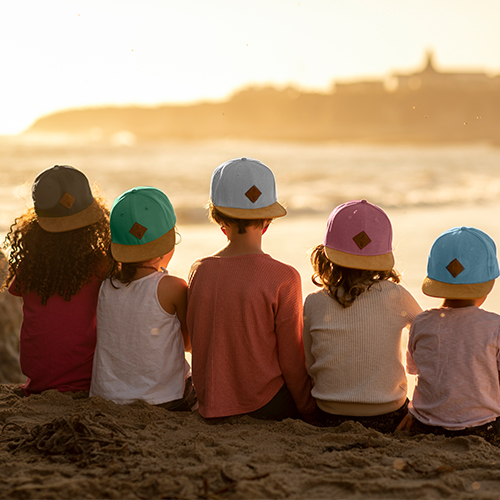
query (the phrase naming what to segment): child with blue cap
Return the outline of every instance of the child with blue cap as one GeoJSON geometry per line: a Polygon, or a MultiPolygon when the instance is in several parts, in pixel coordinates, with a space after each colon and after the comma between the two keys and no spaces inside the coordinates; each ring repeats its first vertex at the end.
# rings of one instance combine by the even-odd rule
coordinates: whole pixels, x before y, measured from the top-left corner
{"type": "Polygon", "coordinates": [[[286,209],[278,202],[274,175],[270,168],[258,160],[247,158],[236,158],[223,163],[214,170],[211,181],[209,212],[211,220],[218,224],[227,238],[227,244],[213,255],[197,260],[190,269],[187,320],[193,347],[193,378],[199,400],[199,414],[205,418],[217,418],[245,414],[258,418],[276,420],[301,417],[311,420],[315,409],[315,403],[310,394],[310,380],[306,370],[302,337],[302,296],[300,275],[294,268],[273,258],[262,250],[262,237],[273,219],[286,215],[286,209]]]}
{"type": "Polygon", "coordinates": [[[111,274],[100,288],[97,311],[97,340],[90,393],[118,403],[125,404],[140,400],[173,411],[189,411],[197,408],[197,399],[191,379],[191,370],[184,353],[190,350],[190,341],[186,326],[187,284],[180,278],[169,275],[166,269],[174,253],[176,233],[175,229],[176,219],[174,210],[167,196],[161,190],[151,187],[136,187],[124,193],[115,200],[110,213],[111,252],[117,264],[111,274]]]}
{"type": "Polygon", "coordinates": [[[455,227],[441,234],[433,244],[428,260],[427,275],[422,286],[423,294],[444,299],[441,307],[424,311],[413,321],[410,331],[407,355],[407,372],[417,376],[415,391],[409,407],[409,413],[398,428],[416,433],[431,433],[449,436],[476,434],[495,441],[500,435],[500,384],[499,377],[500,355],[500,315],[480,309],[500,273],[496,253],[495,243],[487,234],[473,227],[455,227]]]}

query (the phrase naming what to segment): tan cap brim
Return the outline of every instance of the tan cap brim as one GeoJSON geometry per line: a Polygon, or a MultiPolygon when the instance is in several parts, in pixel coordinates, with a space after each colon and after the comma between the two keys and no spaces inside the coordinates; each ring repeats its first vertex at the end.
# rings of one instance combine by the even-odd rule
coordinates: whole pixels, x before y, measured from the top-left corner
{"type": "Polygon", "coordinates": [[[78,213],[63,217],[38,217],[38,222],[41,228],[48,232],[58,233],[59,232],[64,232],[89,226],[101,220],[104,215],[103,211],[97,201],[95,200],[87,208],[78,213]]]}
{"type": "Polygon", "coordinates": [[[227,207],[223,207],[214,205],[216,209],[223,214],[233,218],[242,219],[268,219],[282,217],[287,214],[286,209],[278,202],[276,202],[266,207],[253,209],[242,209],[227,207]]]}
{"type": "Polygon", "coordinates": [[[422,291],[425,295],[438,298],[455,299],[476,299],[484,297],[492,290],[495,280],[473,284],[451,284],[438,281],[426,277],[422,284],[422,291]]]}
{"type": "Polygon", "coordinates": [[[125,263],[144,262],[164,255],[170,252],[175,247],[175,228],[173,228],[162,236],[148,243],[137,245],[124,245],[116,243],[111,243],[111,252],[113,257],[116,261],[125,263]]]}
{"type": "Polygon", "coordinates": [[[392,252],[380,255],[370,256],[360,256],[347,253],[330,248],[325,246],[324,249],[326,255],[330,261],[339,266],[356,269],[379,271],[391,270],[394,266],[394,257],[392,252]]]}

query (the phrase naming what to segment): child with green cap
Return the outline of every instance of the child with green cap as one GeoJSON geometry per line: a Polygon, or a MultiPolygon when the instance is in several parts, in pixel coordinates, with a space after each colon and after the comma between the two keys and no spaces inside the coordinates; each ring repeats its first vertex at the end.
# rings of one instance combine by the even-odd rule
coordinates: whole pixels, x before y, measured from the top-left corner
{"type": "Polygon", "coordinates": [[[190,351],[190,343],[185,321],[187,285],[183,279],[169,275],[166,269],[174,253],[176,233],[176,215],[168,198],[161,190],[151,187],[137,187],[125,192],[115,200],[110,213],[111,243],[111,252],[117,264],[108,279],[102,284],[99,294],[97,314],[97,340],[90,393],[121,404],[126,404],[141,400],[174,411],[189,411],[195,409],[197,401],[190,374],[190,367],[185,358],[185,351],[190,351]]]}
{"type": "Polygon", "coordinates": [[[26,395],[52,389],[75,392],[89,390],[96,339],[96,312],[98,292],[101,283],[111,266],[111,259],[108,252],[110,242],[109,225],[109,211],[103,198],[93,195],[88,179],[82,172],[68,165],[57,165],[43,171],[36,177],[32,189],[33,207],[15,221],[6,237],[5,244],[10,247],[8,275],[6,281],[10,294],[23,298],[23,318],[20,336],[20,366],[27,380],[22,387],[26,395]]]}
{"type": "Polygon", "coordinates": [[[479,308],[491,290],[499,272],[495,243],[485,232],[472,227],[455,227],[441,234],[433,244],[428,258],[427,275],[422,286],[423,294],[445,299],[440,307],[422,312],[414,321],[410,331],[407,355],[407,371],[417,376],[415,391],[409,407],[409,414],[400,425],[399,429],[410,429],[415,433],[432,433],[450,436],[476,434],[491,440],[500,438],[500,385],[499,378],[500,356],[500,315],[479,308]]]}
{"type": "Polygon", "coordinates": [[[310,380],[306,371],[302,339],[302,297],[300,275],[295,269],[274,259],[262,251],[262,236],[274,218],[284,216],[287,210],[277,201],[275,180],[272,171],[260,161],[248,158],[238,158],[226,162],[216,168],[212,175],[209,210],[211,219],[219,225],[227,238],[227,244],[215,254],[196,261],[191,268],[189,281],[187,321],[193,347],[193,378],[200,404],[199,411],[203,417],[208,418],[245,414],[258,418],[278,420],[303,415],[307,418],[315,411],[315,404],[310,394],[310,380]]]}

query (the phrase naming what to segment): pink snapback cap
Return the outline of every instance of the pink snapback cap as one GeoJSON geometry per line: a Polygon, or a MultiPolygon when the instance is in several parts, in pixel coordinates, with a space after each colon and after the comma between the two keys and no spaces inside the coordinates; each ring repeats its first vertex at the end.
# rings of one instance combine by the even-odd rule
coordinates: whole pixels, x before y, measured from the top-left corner
{"type": "Polygon", "coordinates": [[[340,266],[350,268],[381,271],[393,269],[394,263],[394,258],[392,250],[392,228],[389,218],[381,208],[364,200],[355,200],[340,205],[333,210],[328,219],[326,232],[323,243],[325,253],[329,260],[340,266]]]}

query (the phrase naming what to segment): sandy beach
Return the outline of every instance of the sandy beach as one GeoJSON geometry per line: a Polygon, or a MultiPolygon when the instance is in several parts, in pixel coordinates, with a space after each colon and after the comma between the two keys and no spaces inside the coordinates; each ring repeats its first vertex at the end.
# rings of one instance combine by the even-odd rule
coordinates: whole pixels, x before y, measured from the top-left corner
{"type": "MultiPolygon", "coordinates": [[[[477,437],[447,438],[399,433],[384,435],[350,421],[336,428],[319,428],[300,421],[267,422],[241,416],[207,422],[196,413],[173,413],[141,403],[122,406],[83,393],[67,394],[50,391],[26,398],[18,395],[15,384],[3,383],[0,387],[0,498],[72,499],[89,498],[261,499],[278,498],[304,499],[323,498],[348,499],[421,499],[433,498],[500,499],[500,449],[477,437]]],[[[394,226],[394,243],[398,270],[403,272],[403,283],[415,296],[424,308],[437,306],[439,301],[427,298],[420,293],[420,284],[425,274],[427,254],[433,241],[442,231],[457,225],[474,225],[488,232],[496,241],[500,241],[500,227],[496,221],[500,206],[459,205],[443,209],[429,208],[388,211],[394,226]]],[[[304,295],[313,290],[307,251],[322,240],[326,219],[324,215],[277,221],[265,237],[264,249],[272,255],[297,267],[302,275],[304,295]]],[[[224,243],[224,237],[214,225],[203,225],[179,227],[183,237],[170,268],[171,273],[186,277],[192,260],[214,251],[224,243]]],[[[483,307],[500,313],[499,289],[495,289],[483,307]]],[[[9,303],[9,308],[18,307],[19,303],[9,303]]]]}
{"type": "Polygon", "coordinates": [[[329,498],[348,499],[353,498],[498,498],[500,485],[500,450],[477,437],[448,438],[429,436],[382,435],[350,421],[336,428],[317,428],[300,421],[267,422],[245,417],[233,417],[209,424],[196,413],[175,414],[140,403],[122,407],[99,398],[87,399],[83,393],[72,395],[49,391],[39,396],[20,398],[12,392],[12,385],[0,387],[0,418],[2,425],[0,456],[0,498],[132,498],[219,499],[292,498],[296,499],[329,498]]]}

